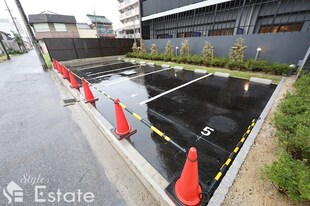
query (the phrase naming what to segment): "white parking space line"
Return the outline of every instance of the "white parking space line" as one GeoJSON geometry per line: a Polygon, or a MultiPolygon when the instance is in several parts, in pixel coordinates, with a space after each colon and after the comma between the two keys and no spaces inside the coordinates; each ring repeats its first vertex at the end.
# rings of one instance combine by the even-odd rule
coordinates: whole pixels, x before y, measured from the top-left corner
{"type": "Polygon", "coordinates": [[[130,78],[124,79],[110,83],[105,85],[106,86],[107,86],[119,83],[125,81],[126,81],[137,78],[144,76],[150,75],[156,73],[168,70],[170,70],[173,68],[167,68],[163,69],[151,72],[136,76],[130,78]]]}
{"type": "Polygon", "coordinates": [[[93,80],[98,79],[105,77],[112,76],[113,74],[114,73],[110,74],[107,74],[96,77],[92,78],[89,78],[89,80],[93,80]]]}
{"type": "Polygon", "coordinates": [[[104,65],[100,65],[92,67],[84,68],[79,68],[76,70],[81,70],[86,69],[84,70],[89,69],[93,69],[102,67],[114,65],[118,64],[127,63],[125,62],[117,62],[113,63],[104,65]]]}
{"type": "Polygon", "coordinates": [[[111,73],[112,72],[117,71],[124,70],[136,67],[137,69],[137,65],[132,66],[126,67],[125,67],[113,70],[111,70],[95,73],[94,73],[87,76],[95,76],[99,74],[111,73]]]}
{"type": "Polygon", "coordinates": [[[145,104],[156,99],[172,92],[184,87],[189,85],[195,82],[205,78],[213,74],[214,73],[209,73],[211,74],[208,74],[199,78],[193,80],[184,84],[174,88],[162,93],[147,100],[139,103],[140,105],[145,104]]]}

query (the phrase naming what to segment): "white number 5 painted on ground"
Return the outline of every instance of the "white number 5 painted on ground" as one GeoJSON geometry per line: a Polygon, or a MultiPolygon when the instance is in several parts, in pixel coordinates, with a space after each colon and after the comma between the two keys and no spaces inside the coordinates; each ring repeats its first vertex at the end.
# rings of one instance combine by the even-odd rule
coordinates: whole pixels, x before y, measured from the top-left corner
{"type": "Polygon", "coordinates": [[[213,133],[214,129],[210,127],[206,126],[203,130],[202,132],[201,130],[201,134],[205,136],[209,136],[211,133],[212,131],[213,133]]]}

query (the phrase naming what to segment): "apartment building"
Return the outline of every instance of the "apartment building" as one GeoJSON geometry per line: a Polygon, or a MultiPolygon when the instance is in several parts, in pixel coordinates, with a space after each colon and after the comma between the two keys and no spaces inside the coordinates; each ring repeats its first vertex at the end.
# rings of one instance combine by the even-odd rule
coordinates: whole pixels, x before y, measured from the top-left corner
{"type": "Polygon", "coordinates": [[[116,36],[114,32],[112,23],[109,19],[104,16],[98,15],[94,15],[88,14],[86,15],[88,18],[87,23],[91,28],[96,30],[97,36],[97,37],[110,38],[115,38],[115,36],[116,36]]]}
{"type": "Polygon", "coordinates": [[[141,38],[140,29],[139,0],[118,0],[119,4],[118,3],[119,18],[121,23],[121,27],[117,30],[117,37],[120,38],[141,38]]]}

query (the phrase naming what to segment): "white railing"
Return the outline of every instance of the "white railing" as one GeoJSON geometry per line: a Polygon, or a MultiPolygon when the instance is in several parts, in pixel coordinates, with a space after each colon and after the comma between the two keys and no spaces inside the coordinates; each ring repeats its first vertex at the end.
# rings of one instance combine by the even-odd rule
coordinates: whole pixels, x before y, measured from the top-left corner
{"type": "Polygon", "coordinates": [[[139,28],[140,26],[140,21],[138,20],[134,20],[136,21],[129,21],[125,23],[122,24],[122,27],[133,27],[134,24],[136,28],[139,28]]]}
{"type": "Polygon", "coordinates": [[[121,20],[132,17],[133,16],[139,15],[139,12],[138,8],[134,8],[134,9],[127,11],[123,13],[118,17],[120,17],[120,21],[121,20]]]}

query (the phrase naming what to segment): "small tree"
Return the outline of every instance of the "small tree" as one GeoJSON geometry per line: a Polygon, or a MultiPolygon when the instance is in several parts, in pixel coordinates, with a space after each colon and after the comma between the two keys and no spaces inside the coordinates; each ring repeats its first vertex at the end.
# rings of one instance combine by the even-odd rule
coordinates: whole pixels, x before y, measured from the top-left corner
{"type": "Polygon", "coordinates": [[[146,53],[146,50],[145,45],[143,39],[140,39],[140,52],[139,50],[140,54],[142,54],[146,53]]]}
{"type": "Polygon", "coordinates": [[[180,51],[180,56],[189,56],[190,54],[190,50],[188,40],[184,40],[182,43],[182,45],[180,51]]]}
{"type": "Polygon", "coordinates": [[[165,54],[166,56],[171,57],[174,55],[174,50],[172,45],[170,41],[171,40],[168,40],[166,45],[165,54]]]}
{"type": "Polygon", "coordinates": [[[235,61],[239,61],[243,62],[244,58],[244,50],[248,47],[244,45],[244,40],[243,38],[239,38],[235,41],[237,42],[231,47],[229,56],[230,60],[235,61]]]}
{"type": "Polygon", "coordinates": [[[15,41],[17,44],[21,52],[23,52],[23,49],[22,49],[24,45],[23,44],[23,40],[21,36],[15,32],[14,31],[10,31],[13,33],[15,41]]]}
{"type": "Polygon", "coordinates": [[[205,60],[207,61],[211,61],[213,59],[214,53],[214,49],[215,47],[206,41],[205,40],[205,45],[202,52],[204,59],[205,60]]]}
{"type": "Polygon", "coordinates": [[[134,42],[132,47],[132,51],[135,53],[139,52],[138,51],[137,43],[135,42],[134,42]]]}
{"type": "Polygon", "coordinates": [[[150,54],[153,55],[157,55],[158,53],[158,49],[156,44],[152,44],[151,46],[151,50],[150,54]]]}

